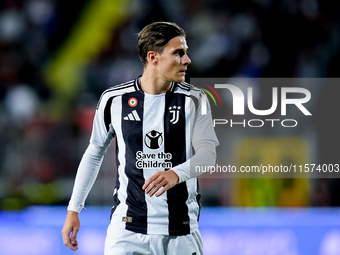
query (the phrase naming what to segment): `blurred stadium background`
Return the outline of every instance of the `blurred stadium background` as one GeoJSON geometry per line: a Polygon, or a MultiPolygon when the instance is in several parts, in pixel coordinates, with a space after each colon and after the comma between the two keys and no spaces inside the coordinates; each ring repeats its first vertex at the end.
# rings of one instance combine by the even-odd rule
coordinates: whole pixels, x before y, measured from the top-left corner
{"type": "MultiPolygon", "coordinates": [[[[339,76],[340,56],[340,2],[328,0],[171,0],[73,0],[2,0],[0,4],[0,221],[0,253],[4,255],[25,254],[70,254],[63,246],[60,233],[79,161],[88,143],[95,107],[102,91],[111,86],[134,78],[143,71],[135,50],[136,35],[141,28],[152,21],[162,20],[175,22],[186,30],[191,63],[187,77],[228,77],[327,78],[339,76]]],[[[203,210],[201,224],[206,254],[286,254],[309,254],[332,255],[340,254],[340,179],[297,178],[293,179],[249,179],[203,178],[201,184],[203,210]]],[[[299,141],[308,139],[309,148],[302,147],[294,155],[300,163],[312,158],[313,163],[339,163],[340,127],[337,111],[339,90],[325,86],[318,89],[318,99],[314,105],[316,122],[308,128],[308,136],[300,132],[288,137],[273,137],[265,130],[247,145],[247,154],[239,153],[238,158],[247,161],[260,145],[264,146],[261,156],[269,157],[277,138],[295,139],[291,144],[299,146],[299,141]],[[331,110],[334,114],[326,115],[331,110]]],[[[88,210],[81,213],[83,218],[82,239],[86,246],[79,254],[101,254],[116,175],[112,169],[114,148],[110,148],[97,180],[87,200],[88,210]]],[[[244,138],[254,138],[253,134],[243,133],[232,140],[239,145],[244,138]]],[[[279,151],[275,159],[278,164],[285,155],[279,151]]],[[[231,151],[227,158],[233,163],[235,151],[231,151]]]]}

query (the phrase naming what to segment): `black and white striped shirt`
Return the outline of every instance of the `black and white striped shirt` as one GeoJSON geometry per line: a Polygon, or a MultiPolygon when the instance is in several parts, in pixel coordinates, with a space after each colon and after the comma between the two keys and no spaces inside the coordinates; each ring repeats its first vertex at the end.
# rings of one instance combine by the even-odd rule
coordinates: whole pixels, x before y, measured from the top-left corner
{"type": "Polygon", "coordinates": [[[203,92],[187,83],[173,83],[169,91],[163,94],[152,95],[143,92],[139,84],[139,79],[131,81],[111,88],[103,93],[96,110],[89,147],[85,153],[79,167],[73,193],[69,205],[69,210],[80,211],[83,206],[87,195],[97,175],[103,156],[113,137],[117,137],[117,155],[118,173],[114,195],[114,204],[112,210],[112,221],[116,220],[125,222],[127,230],[147,234],[184,235],[197,230],[197,224],[199,213],[199,197],[197,180],[191,170],[190,165],[194,164],[213,165],[215,158],[215,148],[218,142],[213,128],[210,111],[206,114],[201,113],[201,108],[203,92]],[[144,182],[156,172],[169,170],[173,169],[179,177],[179,183],[159,197],[149,197],[142,189],[144,182]],[[85,175],[92,176],[90,181],[85,175]]]}

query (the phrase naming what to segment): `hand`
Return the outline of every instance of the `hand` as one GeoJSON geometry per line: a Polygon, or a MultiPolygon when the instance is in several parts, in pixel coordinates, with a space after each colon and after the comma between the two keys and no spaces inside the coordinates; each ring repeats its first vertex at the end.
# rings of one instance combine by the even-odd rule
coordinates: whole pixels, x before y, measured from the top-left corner
{"type": "Polygon", "coordinates": [[[75,251],[78,249],[78,243],[76,239],[76,237],[80,227],[80,221],[78,215],[78,213],[73,211],[68,211],[68,212],[62,232],[63,240],[64,244],[72,250],[75,251]],[[72,236],[70,238],[70,236],[72,232],[72,236]]]}
{"type": "Polygon", "coordinates": [[[157,198],[160,196],[166,191],[174,186],[178,183],[179,179],[178,175],[172,170],[167,170],[169,171],[161,171],[156,173],[146,180],[145,183],[142,188],[145,192],[147,195],[148,193],[151,198],[155,193],[157,198]]]}

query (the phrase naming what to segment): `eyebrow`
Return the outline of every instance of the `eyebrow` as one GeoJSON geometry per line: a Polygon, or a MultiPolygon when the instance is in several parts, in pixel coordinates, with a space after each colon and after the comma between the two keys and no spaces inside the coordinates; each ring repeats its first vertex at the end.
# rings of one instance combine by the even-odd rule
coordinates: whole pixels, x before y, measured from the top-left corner
{"type": "Polygon", "coordinates": [[[188,51],[189,47],[184,48],[186,49],[180,48],[178,48],[173,51],[173,53],[184,52],[186,53],[188,51]]]}

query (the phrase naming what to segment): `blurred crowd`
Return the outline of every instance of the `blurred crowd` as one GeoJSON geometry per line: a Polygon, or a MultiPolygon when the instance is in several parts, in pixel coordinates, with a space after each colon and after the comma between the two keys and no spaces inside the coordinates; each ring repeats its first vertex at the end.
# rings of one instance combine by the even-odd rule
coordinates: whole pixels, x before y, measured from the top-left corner
{"type": "MultiPolygon", "coordinates": [[[[114,28],[110,36],[110,43],[102,49],[86,63],[82,72],[84,83],[76,87],[77,94],[62,109],[61,115],[52,110],[51,101],[55,99],[54,90],[46,77],[46,68],[72,33],[72,27],[78,22],[82,12],[90,1],[40,0],[2,0],[0,4],[0,203],[0,209],[19,209],[31,204],[67,204],[79,161],[87,145],[90,134],[95,107],[100,95],[106,88],[135,78],[142,73],[142,66],[136,54],[136,35],[141,28],[152,21],[162,20],[175,22],[186,30],[191,62],[188,77],[230,77],[235,76],[256,77],[337,77],[340,64],[340,2],[327,0],[187,0],[130,0],[128,5],[130,9],[128,16],[114,28]]],[[[110,205],[115,174],[112,170],[114,147],[108,153],[97,181],[88,199],[88,204],[110,205]]],[[[338,183],[333,180],[315,180],[306,203],[299,204],[305,206],[329,206],[340,205],[338,190],[330,188],[338,183]]],[[[203,181],[203,189],[207,190],[206,205],[234,205],[230,200],[212,196],[219,192],[210,190],[213,180],[203,181]]],[[[274,201],[271,205],[283,206],[278,202],[274,201]]]]}

